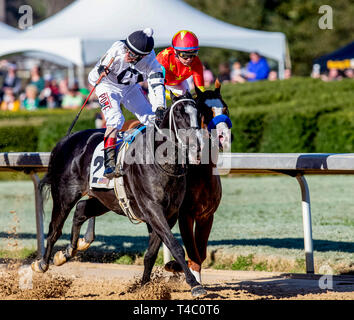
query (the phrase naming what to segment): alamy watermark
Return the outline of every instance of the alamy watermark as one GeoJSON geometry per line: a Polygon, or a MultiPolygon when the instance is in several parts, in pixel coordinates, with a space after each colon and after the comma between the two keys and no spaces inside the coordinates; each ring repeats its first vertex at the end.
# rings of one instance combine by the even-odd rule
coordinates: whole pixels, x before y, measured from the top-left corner
{"type": "Polygon", "coordinates": [[[19,8],[18,13],[21,15],[19,19],[18,24],[19,29],[23,30],[32,29],[33,25],[33,10],[31,6],[29,5],[21,5],[19,8]]]}
{"type": "Polygon", "coordinates": [[[332,30],[333,28],[333,10],[331,6],[327,5],[321,5],[318,12],[319,14],[323,14],[318,21],[318,25],[320,29],[324,30],[328,29],[332,30]]]}
{"type": "Polygon", "coordinates": [[[224,157],[219,161],[222,153],[229,154],[231,146],[231,129],[223,130],[221,135],[217,128],[210,131],[203,129],[178,129],[176,133],[169,129],[161,129],[155,132],[153,127],[148,126],[146,130],[146,140],[141,132],[135,136],[135,143],[130,146],[126,151],[124,161],[125,164],[152,164],[157,163],[160,165],[179,165],[188,163],[193,164],[210,164],[215,166],[219,163],[222,170],[213,172],[215,174],[228,174],[231,168],[230,157],[224,157]]]}

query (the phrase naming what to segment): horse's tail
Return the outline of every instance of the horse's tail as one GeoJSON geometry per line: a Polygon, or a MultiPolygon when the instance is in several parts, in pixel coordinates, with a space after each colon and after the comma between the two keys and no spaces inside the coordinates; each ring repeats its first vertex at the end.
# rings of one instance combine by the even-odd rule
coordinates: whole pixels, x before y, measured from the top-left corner
{"type": "MultiPolygon", "coordinates": [[[[48,200],[50,192],[55,198],[57,191],[57,187],[56,186],[61,180],[62,175],[69,163],[71,162],[68,160],[73,153],[73,149],[81,146],[87,143],[89,139],[91,139],[94,133],[98,133],[103,136],[104,130],[88,129],[88,130],[77,132],[61,139],[52,150],[50,156],[47,173],[45,175],[40,181],[38,187],[43,199],[48,200]]],[[[57,205],[61,205],[60,201],[57,205]]]]}
{"type": "Polygon", "coordinates": [[[57,161],[58,155],[61,149],[62,143],[63,145],[63,140],[67,140],[67,137],[64,138],[58,142],[51,152],[48,167],[47,173],[45,175],[40,181],[38,185],[38,189],[42,197],[45,201],[48,200],[52,185],[55,180],[54,176],[55,174],[53,168],[54,168],[53,164],[57,161]]]}
{"type": "Polygon", "coordinates": [[[42,199],[46,201],[47,199],[48,201],[51,185],[51,181],[50,177],[47,173],[40,181],[38,185],[38,189],[41,195],[42,195],[42,199]]]}

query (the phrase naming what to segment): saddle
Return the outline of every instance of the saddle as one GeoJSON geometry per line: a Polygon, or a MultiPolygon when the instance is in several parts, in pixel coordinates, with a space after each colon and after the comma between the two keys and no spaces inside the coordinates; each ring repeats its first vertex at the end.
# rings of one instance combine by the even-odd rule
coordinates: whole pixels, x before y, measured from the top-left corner
{"type": "MultiPolygon", "coordinates": [[[[90,189],[95,188],[114,189],[114,179],[109,180],[109,179],[103,176],[104,170],[104,156],[103,151],[104,147],[104,143],[103,141],[97,145],[93,154],[90,167],[90,179],[89,181],[90,189]]],[[[146,126],[140,124],[133,128],[129,129],[125,131],[120,131],[117,136],[116,149],[116,166],[122,167],[124,162],[124,156],[126,151],[135,138],[138,134],[145,130],[146,126]]]]}
{"type": "MultiPolygon", "coordinates": [[[[90,170],[90,189],[94,188],[113,189],[123,211],[132,223],[139,223],[143,221],[136,217],[129,203],[130,202],[126,194],[124,184],[123,175],[110,180],[103,176],[104,170],[103,160],[104,160],[103,150],[104,146],[103,140],[95,149],[91,163],[90,170]]],[[[130,129],[124,132],[119,132],[116,145],[116,166],[120,167],[122,172],[126,152],[127,150],[138,134],[145,130],[146,126],[140,124],[140,125],[132,129],[130,129]]]]}

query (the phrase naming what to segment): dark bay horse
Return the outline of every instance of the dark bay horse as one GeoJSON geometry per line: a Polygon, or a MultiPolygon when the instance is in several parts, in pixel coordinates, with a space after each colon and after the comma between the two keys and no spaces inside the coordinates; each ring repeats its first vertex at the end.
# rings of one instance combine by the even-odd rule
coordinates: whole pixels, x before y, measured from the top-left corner
{"type": "MultiPolygon", "coordinates": [[[[201,266],[207,255],[207,244],[213,222],[214,215],[220,203],[222,195],[222,189],[220,177],[215,171],[217,158],[212,159],[211,154],[213,148],[209,148],[209,153],[208,158],[205,164],[195,165],[189,165],[187,176],[187,188],[183,202],[181,206],[178,219],[181,236],[187,252],[188,258],[188,266],[199,282],[201,282],[201,266]]],[[[218,144],[219,149],[224,152],[230,151],[231,145],[231,123],[228,108],[221,95],[221,85],[217,80],[215,83],[215,90],[209,90],[202,92],[196,87],[197,96],[196,101],[196,105],[202,116],[204,127],[210,131],[214,130],[214,135],[212,144],[218,144]]],[[[94,219],[90,219],[84,238],[79,238],[79,250],[86,250],[94,240],[94,219]]],[[[177,261],[172,261],[166,264],[165,269],[172,272],[179,272],[184,271],[177,261]]]]}
{"type": "MultiPolygon", "coordinates": [[[[216,165],[217,157],[211,158],[212,147],[209,150],[209,161],[205,164],[189,166],[187,177],[187,190],[183,202],[181,206],[178,220],[181,236],[187,252],[188,258],[188,266],[199,282],[201,282],[201,266],[207,255],[207,244],[213,222],[214,215],[220,203],[222,195],[222,187],[220,177],[216,170],[216,165]]],[[[196,100],[197,107],[201,112],[203,119],[204,127],[210,131],[215,130],[211,141],[215,144],[219,144],[219,150],[223,152],[230,152],[231,144],[231,133],[230,129],[232,125],[229,116],[228,108],[221,95],[221,85],[217,80],[215,86],[215,90],[209,90],[202,92],[196,88],[197,97],[196,100]]],[[[171,261],[165,265],[165,270],[176,272],[183,270],[177,261],[171,261]]]]}
{"type": "MultiPolygon", "coordinates": [[[[149,233],[149,246],[144,258],[144,271],[142,279],[142,285],[150,280],[151,272],[157,256],[161,241],[165,244],[182,267],[193,296],[199,296],[205,294],[205,290],[196,279],[185,262],[185,254],[182,247],[172,234],[171,229],[177,221],[179,210],[185,195],[187,167],[185,163],[178,163],[179,149],[196,148],[190,144],[184,145],[178,133],[180,129],[200,129],[200,116],[191,95],[187,94],[178,98],[173,96],[173,105],[165,112],[162,122],[152,130],[147,130],[139,136],[147,147],[143,150],[135,150],[136,153],[142,152],[146,158],[149,151],[154,159],[152,164],[133,163],[125,166],[123,179],[127,196],[136,218],[146,223],[149,233]],[[161,163],[154,156],[156,152],[164,143],[175,151],[172,155],[173,162],[161,163]],[[147,135],[163,131],[165,129],[170,133],[164,139],[157,140],[147,135]],[[178,140],[172,139],[174,135],[178,140]]],[[[99,130],[84,130],[76,133],[62,139],[52,150],[47,175],[41,180],[40,187],[42,191],[45,186],[50,187],[53,204],[52,215],[47,238],[47,244],[44,256],[39,260],[32,262],[32,269],[37,272],[44,272],[48,270],[51,256],[54,245],[61,235],[63,226],[72,208],[76,205],[73,221],[72,231],[70,244],[54,258],[54,262],[64,257],[64,261],[59,261],[58,266],[75,255],[81,226],[89,218],[101,215],[109,211],[124,215],[114,191],[102,189],[89,189],[89,182],[90,165],[93,153],[97,145],[103,141],[103,132],[99,130]],[[80,199],[86,194],[90,195],[88,199],[80,199]]]]}

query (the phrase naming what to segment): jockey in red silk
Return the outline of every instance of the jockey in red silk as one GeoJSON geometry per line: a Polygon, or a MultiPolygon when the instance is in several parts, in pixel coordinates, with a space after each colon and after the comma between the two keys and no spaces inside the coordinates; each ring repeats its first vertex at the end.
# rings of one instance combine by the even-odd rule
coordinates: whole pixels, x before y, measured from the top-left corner
{"type": "Polygon", "coordinates": [[[195,34],[190,31],[185,30],[181,30],[174,35],[172,39],[172,47],[169,47],[162,51],[157,55],[157,59],[164,69],[165,77],[165,86],[167,91],[171,90],[175,94],[180,95],[184,94],[187,90],[190,90],[187,80],[192,75],[194,83],[201,91],[205,91],[204,87],[203,66],[198,56],[199,42],[195,34]]]}

